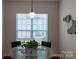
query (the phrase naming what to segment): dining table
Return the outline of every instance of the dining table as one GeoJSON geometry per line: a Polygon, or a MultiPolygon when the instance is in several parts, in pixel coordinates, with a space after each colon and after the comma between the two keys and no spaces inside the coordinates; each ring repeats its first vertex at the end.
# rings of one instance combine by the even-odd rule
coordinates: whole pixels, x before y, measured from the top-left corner
{"type": "Polygon", "coordinates": [[[12,57],[15,59],[50,59],[51,55],[52,55],[51,50],[52,52],[52,49],[47,47],[41,46],[40,46],[37,48],[23,48],[20,46],[18,47],[12,48],[12,57]]]}

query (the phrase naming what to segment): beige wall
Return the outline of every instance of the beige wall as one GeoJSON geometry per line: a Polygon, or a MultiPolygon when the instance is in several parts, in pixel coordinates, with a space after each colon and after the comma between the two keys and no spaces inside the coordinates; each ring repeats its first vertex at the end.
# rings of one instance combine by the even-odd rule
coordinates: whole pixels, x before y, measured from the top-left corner
{"type": "MultiPolygon", "coordinates": [[[[63,53],[65,54],[69,52],[70,51],[72,52],[68,55],[72,55],[74,56],[68,57],[66,58],[69,59],[67,58],[72,59],[76,59],[76,35],[74,34],[71,35],[67,33],[67,23],[63,21],[63,17],[65,17],[65,16],[70,14],[71,16],[72,14],[72,19],[76,20],[76,0],[61,0],[60,3],[60,13],[59,17],[60,15],[59,24],[60,25],[59,28],[60,28],[59,32],[60,42],[59,40],[60,44],[60,48],[61,52],[64,51],[63,53]]],[[[66,56],[67,56],[67,55],[66,54],[66,56]]]]}
{"type": "Polygon", "coordinates": [[[2,7],[3,5],[2,10],[2,57],[4,55],[5,51],[4,47],[5,49],[5,33],[6,35],[5,28],[6,28],[5,23],[5,2],[6,1],[2,0],[2,7]]]}
{"type": "MultiPolygon", "coordinates": [[[[24,13],[29,12],[30,3],[29,5],[29,3],[21,2],[6,2],[6,10],[4,11],[6,11],[5,15],[6,15],[5,19],[6,23],[5,27],[6,25],[6,31],[5,29],[6,33],[6,38],[5,36],[6,39],[6,41],[5,46],[6,44],[5,50],[5,54],[3,55],[11,55],[11,48],[10,44],[11,46],[11,41],[15,41],[16,39],[16,13],[24,13]]],[[[58,2],[47,2],[43,3],[45,2],[41,2],[37,4],[35,2],[34,7],[34,11],[38,13],[48,13],[49,18],[48,16],[49,20],[48,18],[48,27],[49,25],[48,29],[49,27],[48,32],[48,40],[52,42],[52,50],[54,53],[58,53],[59,48],[58,45],[59,45],[58,42],[59,38],[58,37],[58,12],[59,8],[58,10],[59,5],[58,7],[58,2]]]]}

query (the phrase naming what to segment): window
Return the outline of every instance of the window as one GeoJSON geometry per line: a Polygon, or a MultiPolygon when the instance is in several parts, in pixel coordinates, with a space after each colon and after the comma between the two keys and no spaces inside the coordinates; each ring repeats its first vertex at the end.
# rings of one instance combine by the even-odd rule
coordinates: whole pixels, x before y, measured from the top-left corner
{"type": "Polygon", "coordinates": [[[26,41],[34,39],[35,40],[39,41],[39,42],[43,41],[47,41],[48,39],[48,14],[35,14],[39,17],[36,19],[30,19],[26,16],[29,14],[19,13],[17,13],[16,16],[16,39],[17,41],[21,41],[26,40],[26,41]]]}

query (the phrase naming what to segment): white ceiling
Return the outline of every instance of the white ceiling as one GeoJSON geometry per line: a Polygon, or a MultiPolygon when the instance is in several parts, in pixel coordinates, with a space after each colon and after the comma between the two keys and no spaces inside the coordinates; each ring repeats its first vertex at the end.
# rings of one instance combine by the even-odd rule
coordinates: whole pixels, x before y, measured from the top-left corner
{"type": "MultiPolygon", "coordinates": [[[[35,2],[49,2],[58,1],[60,0],[33,0],[35,2]]],[[[30,2],[31,0],[7,0],[5,1],[10,1],[21,2],[30,2]]]]}

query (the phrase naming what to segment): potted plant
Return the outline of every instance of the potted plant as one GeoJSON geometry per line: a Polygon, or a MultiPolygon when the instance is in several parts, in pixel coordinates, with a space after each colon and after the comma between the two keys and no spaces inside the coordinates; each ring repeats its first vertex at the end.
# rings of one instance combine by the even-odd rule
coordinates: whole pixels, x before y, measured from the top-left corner
{"type": "Polygon", "coordinates": [[[32,56],[37,55],[37,48],[39,45],[39,43],[38,42],[34,40],[29,40],[31,41],[26,41],[28,42],[24,41],[22,42],[21,46],[26,49],[25,50],[26,55],[30,56],[31,55],[32,56]]]}

